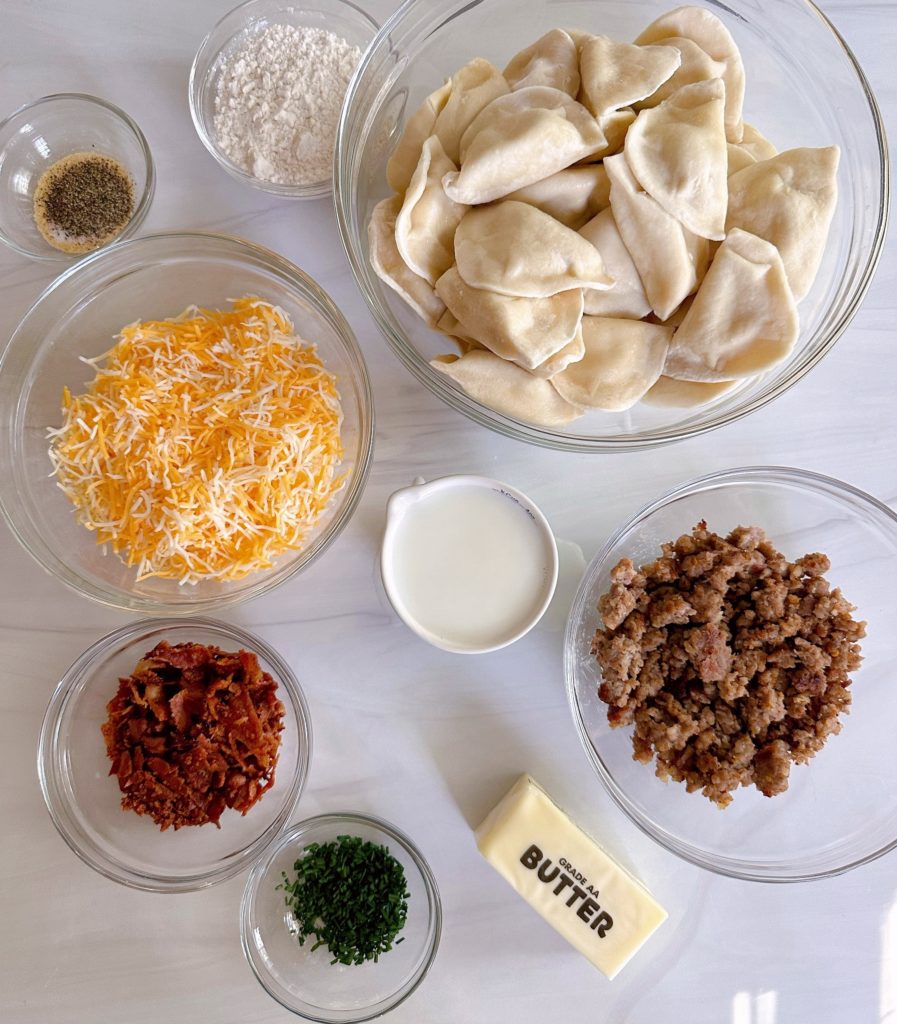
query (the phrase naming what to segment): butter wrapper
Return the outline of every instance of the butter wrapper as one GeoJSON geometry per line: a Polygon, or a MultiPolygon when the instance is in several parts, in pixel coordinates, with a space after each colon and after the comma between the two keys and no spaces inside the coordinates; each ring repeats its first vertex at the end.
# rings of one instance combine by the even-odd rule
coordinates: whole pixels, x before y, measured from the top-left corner
{"type": "Polygon", "coordinates": [[[668,916],[666,912],[638,881],[610,857],[560,809],[529,775],[522,775],[476,830],[476,841],[481,854],[530,905],[569,942],[611,980],[618,973],[668,916]]]}

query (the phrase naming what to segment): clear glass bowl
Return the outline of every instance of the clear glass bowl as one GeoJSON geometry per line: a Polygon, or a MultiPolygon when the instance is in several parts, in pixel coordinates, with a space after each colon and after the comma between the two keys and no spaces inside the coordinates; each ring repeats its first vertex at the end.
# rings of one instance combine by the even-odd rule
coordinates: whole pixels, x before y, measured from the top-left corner
{"type": "Polygon", "coordinates": [[[140,612],[182,614],[205,611],[264,593],[312,563],[341,532],[359,502],[371,462],[374,430],[372,394],[363,357],[347,321],[315,282],[283,257],[239,239],[209,234],[170,234],[145,237],[116,245],[85,259],[52,282],[26,314],[0,359],[0,508],[17,538],[42,567],[79,592],[105,604],[140,612]],[[281,306],[292,318],[298,335],[316,344],[324,365],[336,375],[342,401],[344,458],[339,470],[348,476],[301,549],[283,554],[273,567],[234,581],[204,581],[192,586],[158,578],[137,582],[137,571],[97,545],[95,535],[77,522],[73,507],[51,477],[45,429],[60,424],[63,385],[77,393],[94,375],[81,358],[104,354],[121,327],[139,318],[175,316],[191,304],[223,308],[230,300],[251,293],[281,306]]]}
{"type": "Polygon", "coordinates": [[[559,430],[543,429],[496,412],[466,396],[452,381],[429,367],[430,358],[453,347],[446,338],[429,329],[373,271],[368,256],[367,227],[374,205],[388,193],[384,167],[404,124],[426,96],[469,59],[479,54],[503,68],[512,55],[550,29],[566,25],[630,40],[655,17],[671,8],[671,0],[624,3],[619,0],[537,0],[522,7],[516,0],[408,0],[384,26],[365,55],[349,89],[338,132],[335,179],[338,224],[356,280],[384,337],[406,367],[432,392],[468,417],[505,435],[550,448],[585,452],[626,450],[659,445],[717,428],[765,405],[792,386],[822,358],[849,324],[868,288],[882,249],[886,228],[889,188],[888,155],[880,113],[867,81],[849,48],[820,11],[809,0],[781,0],[773,5],[744,0],[706,4],[728,25],[741,49],[747,74],[745,116],[781,149],[836,144],[841,146],[840,199],[834,216],[829,245],[814,286],[800,306],[802,329],[793,353],[782,365],[727,392],[711,404],[695,409],[662,409],[642,403],[623,413],[594,412],[559,430]]]}
{"type": "Polygon", "coordinates": [[[286,0],[247,0],[227,14],[212,28],[199,47],[191,68],[189,82],[189,106],[194,125],[201,141],[223,169],[237,180],[253,187],[284,198],[315,198],[331,194],[333,186],[332,175],[319,182],[299,185],[285,185],[263,180],[247,173],[233,163],[218,144],[214,127],[215,98],[224,60],[250,36],[274,24],[287,24],[299,27],[321,28],[332,32],[364,51],[378,31],[378,25],[365,11],[348,0],[308,0],[294,4],[286,0]]]}
{"type": "Polygon", "coordinates": [[[677,487],[641,510],[609,539],[586,571],[569,615],[565,639],[565,682],[574,720],[589,761],[615,802],[643,832],[680,857],[717,873],[750,880],[788,883],[838,874],[882,855],[897,846],[897,765],[891,755],[897,696],[893,683],[894,579],[897,575],[897,514],[876,499],[840,481],[801,470],[779,467],[735,469],[710,475],[677,487]],[[853,675],[853,702],[840,734],[831,737],[808,765],[792,766],[788,791],[768,799],[753,787],[737,789],[732,803],[722,811],[699,793],[688,794],[683,784],[658,780],[651,766],[633,760],[631,728],[608,726],[605,704],[599,700],[600,669],[590,653],[591,638],[600,624],[597,600],[609,588],[610,571],[623,556],[641,565],[659,556],[661,544],[686,533],[703,518],[714,532],[724,534],[739,524],[763,527],[773,543],[791,560],[818,550],[831,556],[829,578],[857,608],[857,616],[868,623],[861,668],[853,675]]]}
{"type": "Polygon", "coordinates": [[[382,819],[358,813],[347,812],[322,815],[302,822],[285,832],[251,871],[241,903],[241,934],[244,953],[259,982],[281,1005],[304,1019],[332,1024],[347,1024],[374,1019],[399,1005],[420,985],[434,961],[440,938],[443,913],[436,882],[426,862],[408,836],[382,819]],[[376,962],[347,966],[332,963],[325,947],[312,953],[309,941],[302,947],[290,930],[292,915],[278,886],[310,842],[329,842],[346,833],[385,846],[404,868],[409,893],[407,922],[399,936],[404,939],[376,962]]]}
{"type": "Polygon", "coordinates": [[[211,886],[243,870],[267,849],[290,819],[306,781],[312,745],[310,716],[303,692],[288,665],[264,641],[236,627],[206,619],[160,619],[131,623],[98,640],[68,669],[53,694],[42,725],[38,754],[38,771],[45,802],[56,827],[65,842],[85,863],[110,879],[136,889],[161,892],[186,892],[211,886]],[[107,718],[106,704],[116,693],[119,678],[130,675],[139,660],[160,641],[211,644],[231,652],[243,648],[258,655],[260,666],[278,682],[278,694],[286,710],[274,785],[245,816],[228,809],[222,816],[220,829],[210,825],[163,831],[149,818],[121,808],[121,793],[116,778],[109,775],[109,761],[100,727],[107,718]]]}
{"type": "Polygon", "coordinates": [[[123,111],[103,99],[83,94],[54,94],[22,106],[0,123],[0,241],[22,255],[46,262],[70,263],[83,258],[83,254],[70,254],[57,250],[45,241],[35,225],[32,195],[45,169],[71,153],[94,150],[115,159],[127,169],[135,184],[135,207],[131,219],[114,241],[120,241],[133,235],[145,219],[153,197],[155,182],[154,166],[148,144],[138,125],[123,111]]]}

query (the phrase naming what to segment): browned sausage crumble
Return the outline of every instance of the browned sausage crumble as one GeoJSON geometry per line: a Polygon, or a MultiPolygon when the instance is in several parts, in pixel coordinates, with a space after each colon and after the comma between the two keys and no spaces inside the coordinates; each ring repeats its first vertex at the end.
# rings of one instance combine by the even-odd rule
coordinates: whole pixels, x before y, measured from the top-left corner
{"type": "Polygon", "coordinates": [[[630,559],[623,559],[611,572],[612,588],[598,600],[605,627],[596,631],[591,649],[601,668],[600,698],[608,704],[608,722],[613,727],[634,724],[634,759],[649,764],[654,757],[656,776],[685,783],[689,792],[700,791],[720,807],[728,806],[736,787],[754,785],[767,797],[787,790],[791,763],[807,763],[831,735],[840,731],[839,714],[848,711],[851,700],[849,675],[862,661],[858,642],[865,634],[865,623],[852,619],[854,608],[824,577],[831,564],[824,553],[807,554],[793,563],[773,547],[759,527],[738,527],[725,538],[709,531],[703,521],[689,534],[663,546],[661,558],[636,570],[630,559]]]}
{"type": "Polygon", "coordinates": [[[118,691],[107,706],[108,718],[102,729],[113,774],[118,778],[123,808],[149,815],[163,829],[218,822],[226,807],[245,814],[274,783],[285,708],[276,695],[277,682],[261,668],[254,652],[225,652],[217,647],[185,642],[172,646],[163,640],[139,662],[131,676],[119,679],[118,691]]]}

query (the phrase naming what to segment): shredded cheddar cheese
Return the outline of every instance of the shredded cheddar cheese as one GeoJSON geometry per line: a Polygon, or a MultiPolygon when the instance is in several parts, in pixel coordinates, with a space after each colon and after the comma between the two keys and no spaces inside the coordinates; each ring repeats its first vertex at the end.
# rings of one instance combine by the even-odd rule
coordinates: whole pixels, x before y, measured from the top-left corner
{"type": "Polygon", "coordinates": [[[50,454],[58,484],[75,506],[79,521],[138,571],[138,578],[165,577],[192,584],[205,579],[232,580],[271,566],[280,554],[300,547],[343,481],[336,471],[343,454],[340,438],[342,414],[335,378],[323,367],[314,347],[298,338],[284,310],[250,296],[233,302],[232,312],[192,308],[173,319],[132,323],[123,329],[109,353],[88,362],[97,372],[84,394],[74,396],[64,389],[62,427],[50,430],[50,454]]]}

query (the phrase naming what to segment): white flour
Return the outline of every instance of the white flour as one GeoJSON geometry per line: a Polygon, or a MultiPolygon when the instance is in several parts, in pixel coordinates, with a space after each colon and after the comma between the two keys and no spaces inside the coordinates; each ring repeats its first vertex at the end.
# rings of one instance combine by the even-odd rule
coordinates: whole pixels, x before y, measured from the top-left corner
{"type": "Polygon", "coordinates": [[[347,85],[362,54],[359,49],[328,30],[276,24],[248,38],[235,52],[225,57],[216,92],[214,125],[218,144],[232,162],[245,172],[277,184],[310,184],[330,179],[336,128],[347,85]]]}

